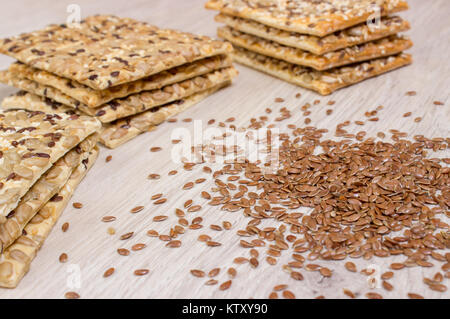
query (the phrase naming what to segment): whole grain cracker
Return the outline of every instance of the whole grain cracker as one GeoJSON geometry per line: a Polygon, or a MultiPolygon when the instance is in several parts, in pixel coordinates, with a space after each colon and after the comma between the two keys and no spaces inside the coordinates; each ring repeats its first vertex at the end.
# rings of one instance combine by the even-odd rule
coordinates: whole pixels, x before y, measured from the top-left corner
{"type": "Polygon", "coordinates": [[[349,86],[375,76],[412,63],[412,59],[410,55],[406,54],[402,54],[360,63],[355,65],[341,67],[326,71],[317,71],[258,54],[244,49],[235,47],[233,58],[237,62],[279,78],[286,81],[315,91],[323,95],[327,95],[341,88],[349,86]]]}
{"type": "Polygon", "coordinates": [[[140,79],[189,62],[216,55],[227,54],[231,51],[231,46],[227,43],[202,36],[171,30],[160,29],[155,26],[128,18],[121,18],[110,15],[95,15],[82,20],[76,28],[69,27],[65,24],[48,26],[44,29],[0,40],[0,53],[8,55],[26,64],[84,84],[96,90],[103,90],[110,87],[140,79]]]}
{"type": "Polygon", "coordinates": [[[329,35],[321,38],[316,36],[290,32],[264,25],[255,21],[224,14],[218,14],[215,18],[216,22],[221,22],[236,30],[288,46],[311,52],[314,54],[319,55],[364,43],[380,39],[397,33],[406,31],[410,29],[409,23],[398,16],[386,17],[382,18],[376,28],[372,28],[364,23],[329,35]]]}
{"type": "Polygon", "coordinates": [[[336,67],[372,59],[396,54],[408,49],[412,46],[412,42],[408,38],[396,35],[351,47],[345,48],[334,52],[330,52],[319,56],[306,51],[291,47],[286,46],[258,37],[235,30],[229,27],[222,27],[218,29],[218,36],[223,38],[238,46],[262,55],[268,56],[295,64],[310,67],[320,71],[330,69],[336,67]]]}
{"type": "Polygon", "coordinates": [[[322,37],[337,31],[345,29],[364,22],[377,13],[384,16],[408,9],[408,5],[406,1],[400,0],[380,0],[375,2],[372,0],[322,0],[318,1],[304,0],[273,1],[247,0],[210,0],[205,4],[206,8],[219,11],[223,13],[241,17],[241,18],[250,19],[272,27],[289,31],[305,34],[309,34],[322,37]]]}
{"type": "Polygon", "coordinates": [[[32,261],[48,236],[68,203],[74,191],[92,166],[97,158],[99,149],[95,147],[86,161],[78,166],[65,185],[58,194],[57,200],[49,201],[30,222],[26,225],[25,230],[26,233],[16,240],[12,245],[8,247],[0,257],[0,287],[11,288],[15,288],[23,277],[28,271],[32,261]]]}

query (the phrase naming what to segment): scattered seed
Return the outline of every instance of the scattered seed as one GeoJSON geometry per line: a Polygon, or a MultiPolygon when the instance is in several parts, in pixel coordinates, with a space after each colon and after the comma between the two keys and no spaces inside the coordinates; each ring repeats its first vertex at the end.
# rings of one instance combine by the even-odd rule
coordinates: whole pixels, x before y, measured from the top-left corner
{"type": "Polygon", "coordinates": [[[134,233],[135,232],[131,232],[124,234],[120,236],[120,240],[126,240],[132,237],[134,233]]]}
{"type": "Polygon", "coordinates": [[[68,258],[68,255],[66,253],[62,253],[59,257],[59,259],[60,263],[63,263],[67,262],[68,258]]]}
{"type": "Polygon", "coordinates": [[[149,150],[152,152],[158,152],[162,150],[162,148],[160,147],[153,147],[149,150]]]}
{"type": "Polygon", "coordinates": [[[102,222],[112,222],[116,220],[116,217],[112,216],[105,216],[103,217],[102,218],[102,222]]]}
{"type": "Polygon", "coordinates": [[[74,202],[73,205],[74,208],[77,209],[81,209],[83,206],[83,204],[78,202],[74,202]]]}
{"type": "Polygon", "coordinates": [[[107,163],[111,161],[112,160],[112,156],[110,155],[109,155],[105,158],[105,162],[107,162],[107,163]]]}
{"type": "Polygon", "coordinates": [[[133,208],[133,210],[132,208],[130,212],[134,214],[139,212],[143,210],[144,208],[144,206],[137,206],[133,208]]]}
{"type": "Polygon", "coordinates": [[[65,222],[62,226],[61,228],[63,232],[66,232],[69,228],[69,223],[67,222],[65,222]]]}
{"type": "Polygon", "coordinates": [[[80,297],[80,295],[78,293],[74,292],[66,292],[65,294],[65,298],[68,299],[79,299],[80,297]]]}
{"type": "Polygon", "coordinates": [[[137,269],[139,270],[135,270],[134,273],[137,276],[143,276],[148,274],[149,272],[149,270],[147,269],[137,269]]]}
{"type": "Polygon", "coordinates": [[[229,289],[232,283],[232,280],[229,280],[225,282],[220,285],[219,289],[223,291],[224,290],[225,290],[229,289]]]}
{"type": "Polygon", "coordinates": [[[282,293],[283,297],[286,299],[294,299],[296,298],[294,294],[290,291],[288,290],[284,290],[282,293]]]}
{"type": "Polygon", "coordinates": [[[104,272],[103,278],[104,277],[106,278],[109,277],[115,272],[115,268],[110,268],[108,269],[104,272]]]}

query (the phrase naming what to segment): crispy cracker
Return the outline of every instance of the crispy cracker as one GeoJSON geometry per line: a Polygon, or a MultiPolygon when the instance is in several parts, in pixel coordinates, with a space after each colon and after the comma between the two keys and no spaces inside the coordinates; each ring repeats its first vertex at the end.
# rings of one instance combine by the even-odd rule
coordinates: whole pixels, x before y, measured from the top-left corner
{"type": "Polygon", "coordinates": [[[20,200],[31,187],[57,160],[87,137],[101,128],[100,122],[89,116],[73,116],[62,114],[55,115],[23,111],[0,111],[0,223],[4,223],[5,219],[18,204],[20,200]]]}
{"type": "Polygon", "coordinates": [[[116,99],[99,108],[93,109],[81,104],[75,105],[70,102],[71,98],[56,89],[42,85],[36,82],[14,76],[8,71],[4,71],[0,72],[0,81],[4,83],[4,78],[7,78],[6,83],[13,85],[23,90],[42,96],[48,97],[55,101],[80,110],[88,115],[95,116],[104,123],[108,123],[118,119],[140,113],[155,107],[163,105],[186,97],[232,80],[237,74],[237,70],[232,67],[229,67],[199,76],[155,90],[142,92],[134,94],[122,99],[116,99]]]}
{"type": "Polygon", "coordinates": [[[227,54],[231,51],[231,45],[205,36],[199,36],[172,30],[165,30],[132,19],[97,15],[88,17],[80,23],[78,27],[69,27],[65,25],[52,25],[40,30],[0,40],[0,53],[8,55],[26,64],[55,74],[61,77],[71,79],[97,90],[103,90],[109,87],[138,80],[174,67],[197,60],[216,55],[227,54]]]}
{"type": "Polygon", "coordinates": [[[140,80],[116,86],[103,90],[95,90],[85,85],[69,79],[60,77],[52,73],[34,68],[19,62],[11,64],[9,71],[13,74],[17,74],[21,77],[34,81],[41,84],[55,88],[70,97],[89,107],[95,108],[112,100],[118,98],[122,98],[132,94],[144,91],[153,90],[191,78],[211,72],[215,70],[232,66],[231,60],[228,56],[220,55],[199,60],[191,63],[185,64],[140,80]]]}
{"type": "Polygon", "coordinates": [[[30,80],[21,76],[21,74],[14,74],[8,70],[0,71],[0,82],[8,85],[13,86],[23,91],[29,92],[38,95],[42,97],[47,98],[48,103],[52,103],[56,102],[70,107],[75,110],[83,109],[83,113],[86,115],[95,116],[95,109],[90,108],[76,100],[58,90],[53,87],[30,80]]]}
{"type": "Polygon", "coordinates": [[[9,288],[15,288],[23,277],[28,271],[32,261],[55,225],[77,187],[94,163],[98,155],[98,149],[96,146],[90,153],[89,157],[74,170],[67,182],[57,195],[53,197],[25,227],[25,233],[15,241],[12,245],[8,247],[0,257],[0,287],[9,288]]]}
{"type": "Polygon", "coordinates": [[[125,119],[121,119],[106,125],[100,136],[100,142],[109,148],[115,148],[123,144],[144,132],[150,131],[157,125],[163,122],[167,119],[179,113],[196,104],[223,87],[232,83],[228,82],[221,85],[190,96],[177,101],[130,117],[125,119]]]}
{"type": "Polygon", "coordinates": [[[343,30],[321,38],[316,36],[302,34],[286,31],[268,26],[254,21],[220,13],[215,18],[216,22],[221,22],[236,30],[256,36],[288,46],[311,52],[314,54],[319,55],[364,43],[376,40],[401,32],[411,29],[409,23],[398,16],[388,17],[382,18],[376,28],[370,27],[365,23],[343,30]]]}
{"type": "Polygon", "coordinates": [[[1,106],[3,110],[20,110],[35,111],[47,113],[51,114],[56,113],[64,113],[70,115],[76,114],[80,114],[81,112],[58,102],[54,101],[49,98],[40,96],[33,93],[28,92],[24,91],[19,91],[3,99],[1,106]]]}
{"type": "Polygon", "coordinates": [[[396,54],[405,50],[411,47],[412,43],[408,38],[395,35],[374,41],[328,53],[320,56],[297,48],[288,47],[275,42],[271,41],[235,30],[229,27],[223,27],[218,29],[218,35],[236,45],[263,55],[286,61],[295,64],[311,67],[317,70],[327,70],[336,67],[372,59],[396,54]]]}
{"type": "Polygon", "coordinates": [[[324,95],[330,94],[338,89],[360,82],[364,80],[395,69],[412,63],[412,59],[411,55],[402,53],[397,55],[360,63],[354,65],[337,68],[326,71],[316,71],[312,69],[296,65],[280,60],[258,54],[244,49],[235,47],[233,57],[235,61],[302,87],[310,89],[324,95]]]}
{"type": "Polygon", "coordinates": [[[40,178],[22,198],[19,204],[14,210],[14,214],[7,219],[4,223],[0,224],[0,253],[17,239],[21,235],[23,230],[26,225],[40,209],[44,205],[62,188],[69,178],[73,171],[84,159],[88,157],[89,153],[96,144],[99,138],[99,134],[95,133],[88,137],[73,149],[67,153],[61,158],[43,175],[40,178]]]}
{"type": "Polygon", "coordinates": [[[399,0],[324,0],[318,1],[302,0],[210,0],[205,5],[207,9],[217,10],[223,13],[241,17],[247,19],[254,20],[260,23],[280,29],[304,34],[308,34],[323,37],[334,32],[345,29],[364,22],[369,19],[378,15],[385,16],[408,9],[407,1],[399,0]]]}

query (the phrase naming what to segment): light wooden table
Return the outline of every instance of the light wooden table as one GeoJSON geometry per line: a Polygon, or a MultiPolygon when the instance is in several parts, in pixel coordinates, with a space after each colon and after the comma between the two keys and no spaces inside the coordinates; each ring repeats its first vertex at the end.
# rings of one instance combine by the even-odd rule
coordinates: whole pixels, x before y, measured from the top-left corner
{"type": "MultiPolygon", "coordinates": [[[[189,231],[182,237],[183,247],[176,249],[165,248],[163,242],[146,236],[146,230],[153,229],[167,233],[170,226],[176,223],[174,209],[182,206],[187,199],[194,198],[197,204],[206,204],[199,196],[202,189],[210,189],[211,180],[188,191],[181,191],[182,184],[204,175],[199,167],[190,172],[185,171],[171,161],[171,132],[175,127],[182,126],[192,129],[192,124],[179,122],[178,124],[163,124],[154,132],[143,135],[114,151],[102,149],[99,160],[77,190],[72,201],[83,202],[84,208],[80,210],[68,207],[17,289],[11,290],[0,289],[0,298],[62,298],[66,291],[75,290],[84,298],[266,298],[275,284],[286,283],[298,297],[308,298],[323,295],[329,298],[343,298],[342,288],[348,288],[362,296],[369,291],[366,276],[347,272],[341,263],[317,261],[334,270],[332,278],[322,280],[320,274],[303,271],[305,281],[295,282],[281,269],[284,259],[276,266],[268,266],[264,260],[266,250],[260,249],[260,266],[255,270],[246,265],[237,266],[238,274],[229,291],[219,291],[217,286],[204,286],[205,278],[201,279],[190,276],[189,269],[196,268],[208,271],[215,267],[223,267],[218,281],[227,280],[226,269],[236,256],[248,256],[248,251],[239,247],[236,232],[249,221],[240,213],[228,213],[206,206],[194,216],[203,216],[205,226],[227,220],[234,223],[231,231],[215,232],[206,227],[202,230],[189,231]],[[116,249],[120,247],[128,248],[139,242],[147,243],[148,247],[127,257],[118,256],[116,249]],[[210,249],[196,240],[200,233],[208,233],[224,245],[210,249]],[[157,206],[151,205],[150,196],[162,191],[169,200],[165,205],[157,206]],[[77,268],[81,271],[81,289],[67,287],[77,268]],[[143,277],[133,276],[133,270],[148,267],[152,273],[143,277]],[[168,214],[170,220],[160,223],[152,222],[153,215],[168,214]],[[118,236],[134,230],[135,236],[127,241],[119,241],[118,236]],[[116,267],[116,273],[110,278],[103,278],[103,272],[110,267],[116,267]],[[99,220],[105,215],[114,215],[118,219],[112,223],[104,223],[99,220]],[[159,181],[147,180],[147,175],[155,172],[163,175],[159,181]],[[128,211],[138,205],[145,205],[144,211],[134,215],[128,211]],[[63,251],[69,255],[68,263],[62,264],[57,261],[63,251]],[[151,146],[162,146],[164,151],[156,153],[148,152],[151,146]],[[61,224],[70,222],[68,233],[61,232],[61,224]],[[118,233],[113,236],[107,234],[107,227],[114,227],[118,233]],[[166,176],[171,169],[179,169],[177,176],[166,176]],[[105,164],[106,155],[113,155],[112,162],[105,164]]],[[[247,124],[250,118],[262,115],[266,107],[280,108],[280,104],[273,103],[275,97],[283,97],[287,101],[281,105],[293,110],[293,118],[280,124],[294,123],[302,124],[304,119],[298,108],[305,103],[320,99],[320,105],[314,107],[311,117],[316,126],[330,129],[334,133],[335,124],[348,120],[364,119],[364,112],[375,109],[379,105],[383,105],[379,122],[371,122],[363,127],[370,137],[394,127],[411,135],[423,134],[429,137],[449,137],[449,109],[450,67],[448,59],[450,31],[450,0],[410,0],[411,10],[401,14],[411,22],[413,29],[409,33],[415,44],[411,52],[415,58],[413,65],[339,91],[327,98],[238,65],[240,75],[232,87],[223,90],[182,114],[177,118],[209,119],[224,120],[232,116],[237,117],[237,124],[247,124]],[[325,114],[328,100],[336,100],[331,117],[325,114]],[[417,96],[405,96],[406,91],[417,90],[417,96]],[[443,101],[445,106],[433,106],[433,100],[443,101]],[[408,118],[401,117],[407,110],[414,114],[408,118]],[[413,118],[423,116],[422,122],[414,123],[413,118]],[[299,100],[294,97],[297,92],[303,93],[299,100]]],[[[169,27],[214,36],[217,25],[212,21],[215,13],[203,9],[204,0],[168,0],[88,1],[15,0],[2,3],[0,13],[0,37],[9,36],[67,20],[66,5],[75,2],[81,6],[82,16],[99,13],[111,13],[143,20],[162,27],[169,27]]],[[[430,298],[450,298],[449,292],[439,293],[429,290],[422,282],[423,276],[431,277],[438,269],[411,268],[396,273],[393,292],[374,289],[387,298],[405,298],[408,292],[416,292],[430,298]]],[[[357,260],[358,270],[373,263],[383,273],[390,263],[403,257],[385,259],[357,260]]],[[[0,89],[0,97],[4,97],[16,90],[2,85],[0,89]]],[[[0,57],[1,68],[6,68],[12,60],[6,57],[0,57]]],[[[349,132],[358,132],[362,128],[353,125],[348,128],[349,132]]]]}

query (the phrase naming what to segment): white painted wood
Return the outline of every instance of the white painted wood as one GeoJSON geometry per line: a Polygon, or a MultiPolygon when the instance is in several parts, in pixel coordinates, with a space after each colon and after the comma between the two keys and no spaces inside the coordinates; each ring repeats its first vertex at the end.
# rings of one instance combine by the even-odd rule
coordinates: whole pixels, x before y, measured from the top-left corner
{"type": "MultiPolygon", "coordinates": [[[[302,270],[306,280],[296,283],[280,269],[288,254],[275,266],[268,266],[264,260],[266,250],[260,249],[260,266],[255,270],[248,265],[237,266],[238,275],[229,291],[219,291],[217,286],[203,286],[205,280],[190,276],[189,269],[196,268],[208,271],[215,267],[222,267],[219,282],[227,281],[226,269],[236,256],[248,256],[249,252],[238,245],[239,239],[235,232],[248,221],[239,213],[227,213],[213,207],[205,207],[199,212],[188,216],[203,216],[205,225],[220,224],[224,219],[233,222],[233,230],[221,232],[205,229],[187,232],[182,236],[183,246],[177,249],[165,248],[163,242],[145,235],[150,228],[164,233],[177,222],[173,211],[191,197],[198,204],[206,204],[199,196],[202,189],[209,189],[212,181],[196,186],[191,191],[182,191],[181,187],[187,182],[205,175],[199,167],[190,172],[184,171],[170,160],[170,136],[173,129],[180,126],[192,129],[192,124],[180,122],[176,124],[164,123],[154,132],[142,135],[114,151],[103,149],[97,163],[77,190],[71,202],[78,201],[85,205],[80,211],[69,206],[33,263],[29,272],[16,290],[0,289],[0,298],[63,298],[65,291],[78,291],[83,298],[266,298],[275,284],[287,283],[297,297],[308,298],[323,295],[329,298],[343,297],[342,288],[348,288],[362,296],[369,291],[366,275],[348,273],[341,262],[317,262],[334,270],[332,279],[321,279],[320,275],[302,270]],[[67,286],[69,265],[77,265],[81,268],[82,288],[74,289],[67,286]],[[140,241],[149,247],[126,257],[118,256],[116,249],[122,247],[129,248],[140,241]],[[198,234],[211,234],[214,239],[224,244],[220,247],[208,248],[197,240],[198,234]],[[150,196],[161,191],[168,199],[166,204],[158,206],[151,205],[150,196]],[[150,274],[143,277],[134,276],[133,271],[139,268],[150,268],[150,274]],[[162,214],[170,215],[170,219],[161,223],[152,223],[152,217],[162,214]],[[133,230],[136,236],[127,241],[120,241],[118,236],[133,230]],[[116,267],[116,274],[106,279],[101,276],[108,267],[116,267]],[[114,215],[118,219],[112,223],[101,223],[100,218],[106,215],[114,215]],[[64,252],[69,255],[68,264],[60,264],[57,257],[64,252]],[[145,205],[144,211],[133,215],[128,211],[138,205],[145,205]],[[151,172],[163,175],[159,181],[151,181],[146,178],[151,172]],[[163,146],[163,151],[156,153],[148,152],[151,146],[163,146]],[[71,223],[68,232],[62,234],[61,225],[65,222],[71,223]],[[107,227],[114,227],[118,232],[113,236],[107,234],[107,227]],[[168,177],[167,173],[174,169],[180,170],[177,175],[168,177]],[[107,155],[113,155],[111,163],[104,163],[107,155]]],[[[322,103],[312,108],[312,124],[334,131],[337,123],[364,119],[364,112],[375,109],[379,104],[385,107],[379,114],[380,122],[369,122],[363,127],[351,125],[348,132],[366,130],[369,136],[393,128],[415,135],[423,134],[429,137],[449,137],[449,87],[450,69],[448,61],[450,26],[448,19],[450,4],[448,0],[410,0],[411,10],[401,15],[410,20],[413,30],[409,32],[415,44],[411,51],[415,61],[412,65],[324,97],[238,65],[240,75],[232,86],[215,94],[178,117],[204,120],[204,126],[209,119],[224,120],[232,116],[237,117],[237,124],[247,124],[250,118],[262,115],[267,106],[276,110],[285,105],[292,111],[293,117],[280,125],[293,123],[302,124],[304,120],[299,110],[302,104],[319,99],[322,103]],[[325,116],[328,100],[335,100],[333,115],[325,116]],[[273,102],[275,97],[285,97],[286,103],[278,104],[273,102]],[[417,96],[405,96],[406,91],[417,90],[417,96]],[[443,101],[445,106],[433,106],[433,100],[443,101]],[[408,118],[401,117],[408,110],[414,114],[408,118]],[[413,118],[423,116],[422,122],[414,123],[413,118]],[[299,100],[294,97],[297,92],[303,93],[299,100]]],[[[214,12],[203,9],[204,0],[156,0],[100,1],[78,0],[83,16],[98,13],[109,13],[136,18],[163,27],[169,27],[214,36],[217,25],[213,21],[214,12]]],[[[66,6],[75,1],[17,0],[2,3],[0,13],[0,36],[4,37],[65,21],[67,15],[66,6]]],[[[430,298],[450,298],[449,292],[442,294],[430,290],[421,282],[424,275],[430,277],[440,269],[411,268],[396,273],[391,283],[396,287],[392,292],[375,289],[386,298],[405,298],[408,292],[415,292],[430,298]]],[[[376,263],[384,273],[390,263],[404,257],[396,257],[369,261],[357,260],[358,270],[376,263]]],[[[0,89],[0,98],[16,91],[3,85],[0,89]]],[[[0,66],[5,69],[13,59],[0,57],[0,66]]]]}

